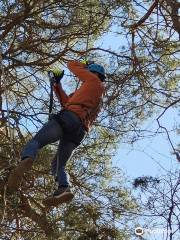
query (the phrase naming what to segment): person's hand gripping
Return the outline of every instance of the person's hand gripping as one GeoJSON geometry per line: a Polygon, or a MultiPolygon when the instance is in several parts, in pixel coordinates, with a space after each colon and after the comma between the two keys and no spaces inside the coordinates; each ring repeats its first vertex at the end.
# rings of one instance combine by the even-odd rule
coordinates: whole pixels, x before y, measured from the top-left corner
{"type": "Polygon", "coordinates": [[[48,73],[50,77],[53,82],[54,83],[59,84],[64,75],[64,70],[62,70],[55,68],[56,69],[52,69],[48,71],[48,73]]]}

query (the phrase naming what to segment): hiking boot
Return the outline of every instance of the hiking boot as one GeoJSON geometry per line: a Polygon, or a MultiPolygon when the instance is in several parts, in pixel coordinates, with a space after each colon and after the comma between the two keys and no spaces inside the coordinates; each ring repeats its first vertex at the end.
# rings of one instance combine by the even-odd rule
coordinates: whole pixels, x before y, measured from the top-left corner
{"type": "Polygon", "coordinates": [[[24,158],[26,159],[22,160],[14,170],[12,170],[9,176],[7,186],[9,191],[12,192],[16,191],[18,188],[23,178],[24,174],[24,173],[28,172],[31,168],[33,164],[33,159],[29,158],[24,158]]]}
{"type": "Polygon", "coordinates": [[[58,206],[59,204],[66,203],[70,202],[73,198],[74,196],[70,189],[70,187],[59,187],[54,193],[52,196],[48,197],[47,198],[43,200],[43,204],[48,207],[53,206],[58,206]]]}

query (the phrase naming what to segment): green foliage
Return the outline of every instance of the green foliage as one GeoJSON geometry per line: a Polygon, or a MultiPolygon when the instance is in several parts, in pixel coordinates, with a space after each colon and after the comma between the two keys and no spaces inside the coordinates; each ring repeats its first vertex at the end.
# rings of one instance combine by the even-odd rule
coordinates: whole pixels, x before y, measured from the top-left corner
{"type": "MultiPolygon", "coordinates": [[[[133,232],[129,230],[129,225],[133,226],[133,217],[137,211],[137,204],[132,195],[125,185],[126,181],[119,170],[112,168],[112,157],[116,154],[117,144],[123,141],[131,144],[139,139],[146,137],[146,132],[142,128],[143,122],[148,119],[171,106],[176,107],[178,102],[179,95],[178,60],[178,43],[176,33],[172,32],[171,17],[164,7],[159,3],[154,10],[158,8],[156,19],[153,14],[140,25],[139,21],[153,2],[148,0],[142,1],[121,0],[103,1],[53,1],[18,1],[3,1],[0,5],[0,19],[1,25],[0,34],[2,57],[3,76],[1,69],[0,94],[1,123],[0,128],[0,205],[1,239],[15,239],[19,237],[26,239],[58,239],[71,240],[84,239],[101,240],[110,239],[125,240],[130,239],[133,232]],[[107,74],[106,91],[103,104],[103,110],[96,121],[95,126],[80,147],[76,150],[67,167],[76,196],[71,204],[47,212],[42,204],[42,200],[53,191],[54,179],[49,174],[51,160],[55,152],[55,146],[48,146],[41,151],[33,167],[32,171],[27,174],[17,197],[13,201],[5,194],[5,185],[10,169],[19,162],[21,149],[27,141],[47,119],[49,95],[49,83],[45,75],[48,66],[59,65],[63,68],[69,59],[80,59],[87,54],[107,67],[107,74]],[[95,41],[107,34],[109,47],[100,46],[96,51],[90,47],[99,47],[95,41]],[[7,114],[5,88],[8,99],[10,111],[8,124],[7,114]],[[111,36],[118,36],[118,41],[111,40],[111,36]],[[132,24],[136,24],[133,37],[132,30],[132,24]],[[26,207],[20,206],[24,200],[26,207]],[[89,51],[85,53],[88,44],[89,51]]],[[[150,178],[138,178],[134,184],[145,189],[152,185],[154,180],[150,178]]]]}
{"type": "Polygon", "coordinates": [[[146,189],[151,185],[159,184],[160,182],[160,180],[156,178],[154,178],[151,176],[147,177],[149,176],[145,176],[143,177],[139,177],[134,180],[133,185],[135,188],[141,187],[139,188],[144,189],[146,189]]]}

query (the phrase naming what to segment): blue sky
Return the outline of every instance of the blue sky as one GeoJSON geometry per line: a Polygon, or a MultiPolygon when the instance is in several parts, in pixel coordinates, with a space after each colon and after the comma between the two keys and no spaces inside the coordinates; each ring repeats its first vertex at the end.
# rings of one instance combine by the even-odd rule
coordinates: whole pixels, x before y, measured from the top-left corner
{"type": "MultiPolygon", "coordinates": [[[[151,138],[147,138],[137,141],[133,146],[128,144],[120,144],[116,155],[113,160],[113,164],[121,168],[130,178],[134,178],[147,175],[156,176],[162,173],[166,170],[176,168],[179,166],[175,156],[170,153],[173,151],[167,138],[167,133],[162,133],[151,138]]],[[[170,131],[177,125],[179,116],[178,115],[178,111],[173,109],[169,109],[164,115],[161,119],[161,124],[167,128],[170,131]]],[[[144,123],[143,127],[152,130],[156,131],[158,127],[156,120],[150,120],[144,123]]],[[[179,142],[180,138],[173,130],[170,134],[172,142],[174,143],[174,147],[179,142]]]]}
{"type": "MultiPolygon", "coordinates": [[[[154,176],[158,175],[166,170],[180,167],[174,155],[171,155],[172,149],[168,141],[166,133],[163,134],[158,134],[154,137],[150,138],[145,138],[137,142],[133,145],[120,143],[116,155],[113,159],[113,165],[120,167],[125,174],[131,179],[141,176],[149,175],[154,176]]],[[[123,39],[123,35],[113,34],[110,32],[105,34],[102,38],[97,41],[95,45],[97,47],[103,47],[107,49],[116,51],[117,53],[122,46],[127,44],[125,39],[123,39]]],[[[179,116],[178,110],[172,109],[168,109],[165,113],[160,120],[161,124],[165,127],[170,131],[176,126],[178,122],[179,116]]],[[[146,129],[155,131],[158,129],[158,125],[156,119],[159,115],[157,114],[153,118],[146,121],[142,124],[142,129],[146,129]]],[[[180,138],[173,130],[170,135],[175,147],[180,143],[180,138]]],[[[116,32],[116,26],[111,30],[116,32]]]]}
{"type": "MultiPolygon", "coordinates": [[[[148,137],[140,140],[134,143],[133,145],[124,143],[120,142],[116,154],[112,160],[113,166],[120,168],[129,182],[127,184],[131,189],[133,180],[138,177],[147,176],[159,177],[162,175],[166,174],[166,171],[175,169],[179,169],[179,164],[175,156],[171,154],[172,152],[172,148],[168,140],[167,134],[164,132],[156,135],[150,138],[148,137]]],[[[174,129],[179,127],[180,113],[177,109],[169,108],[163,115],[160,120],[161,125],[166,128],[169,132],[170,137],[175,149],[180,142],[180,137],[174,129]]],[[[113,35],[110,33],[104,36],[103,38],[98,41],[96,47],[98,47],[98,44],[107,49],[110,49],[118,52],[122,45],[126,45],[121,35],[113,35]]],[[[145,233],[144,237],[149,240],[164,239],[164,233],[166,236],[166,229],[163,229],[159,218],[156,218],[156,223],[160,222],[159,229],[157,224],[149,230],[153,231],[149,234],[145,233]],[[160,229],[161,233],[156,232],[160,229]]],[[[152,130],[150,131],[156,132],[158,128],[157,118],[161,113],[162,112],[155,113],[153,117],[147,120],[142,123],[141,129],[152,130]]],[[[139,221],[140,226],[148,226],[148,222],[152,219],[138,217],[137,220],[137,225],[139,221]]],[[[139,193],[137,191],[133,191],[135,195],[139,193]]],[[[133,239],[138,239],[135,235],[133,239]]],[[[148,229],[145,227],[145,231],[148,229]]]]}

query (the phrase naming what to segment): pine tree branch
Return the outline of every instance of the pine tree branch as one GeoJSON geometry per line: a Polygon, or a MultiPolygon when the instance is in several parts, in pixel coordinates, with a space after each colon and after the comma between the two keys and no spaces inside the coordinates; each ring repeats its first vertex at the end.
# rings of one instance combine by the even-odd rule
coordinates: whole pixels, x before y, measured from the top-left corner
{"type": "Polygon", "coordinates": [[[173,23],[173,27],[176,32],[179,33],[180,36],[180,16],[178,16],[178,11],[180,7],[180,3],[175,0],[165,0],[166,4],[171,8],[171,12],[170,15],[173,23]]]}
{"type": "Polygon", "coordinates": [[[44,232],[47,237],[51,237],[53,236],[55,240],[57,238],[56,233],[53,228],[52,223],[51,225],[44,214],[41,215],[39,214],[31,207],[30,202],[26,196],[22,195],[22,203],[21,210],[23,210],[23,213],[24,217],[28,217],[29,218],[37,224],[44,232]]]}
{"type": "Polygon", "coordinates": [[[133,30],[136,29],[144,23],[149,17],[155,8],[157,7],[159,0],[155,0],[155,1],[151,6],[144,16],[136,23],[131,26],[131,27],[133,30]]]}

